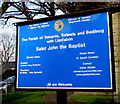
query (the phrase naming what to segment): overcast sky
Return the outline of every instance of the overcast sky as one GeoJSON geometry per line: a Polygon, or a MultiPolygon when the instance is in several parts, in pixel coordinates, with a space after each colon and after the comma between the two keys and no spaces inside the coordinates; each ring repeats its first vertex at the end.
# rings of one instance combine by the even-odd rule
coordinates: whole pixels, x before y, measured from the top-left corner
{"type": "MultiPolygon", "coordinates": [[[[15,27],[14,23],[22,21],[26,21],[27,20],[22,20],[11,18],[13,19],[9,19],[7,23],[7,25],[3,26],[4,25],[0,25],[0,36],[2,34],[6,34],[11,35],[16,34],[16,25],[15,27]]],[[[34,19],[38,19],[48,17],[44,15],[38,15],[34,17],[34,19]]],[[[56,10],[56,15],[60,15],[64,13],[63,12],[59,10],[57,12],[56,10]]],[[[6,11],[13,10],[15,9],[12,7],[11,7],[6,11]]],[[[0,0],[1,1],[3,0],[0,0]]],[[[0,22],[1,22],[1,21],[0,20],[0,22]]]]}

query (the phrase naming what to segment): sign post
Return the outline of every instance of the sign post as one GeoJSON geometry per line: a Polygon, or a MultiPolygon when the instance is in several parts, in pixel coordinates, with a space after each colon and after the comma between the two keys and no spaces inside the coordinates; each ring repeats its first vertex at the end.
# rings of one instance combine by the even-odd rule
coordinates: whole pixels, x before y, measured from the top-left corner
{"type": "Polygon", "coordinates": [[[67,91],[63,90],[57,90],[57,104],[67,104],[67,91]]]}
{"type": "Polygon", "coordinates": [[[57,98],[58,98],[57,102],[61,104],[65,104],[67,101],[67,95],[66,91],[70,89],[73,90],[92,90],[112,90],[112,69],[111,48],[110,39],[109,16],[109,12],[104,12],[100,13],[86,14],[83,15],[78,13],[73,15],[63,16],[59,16],[55,18],[50,18],[38,20],[31,22],[18,23],[17,27],[18,27],[17,53],[17,84],[16,89],[32,89],[53,90],[57,90],[57,98]],[[62,96],[64,100],[60,100],[62,96]]]}

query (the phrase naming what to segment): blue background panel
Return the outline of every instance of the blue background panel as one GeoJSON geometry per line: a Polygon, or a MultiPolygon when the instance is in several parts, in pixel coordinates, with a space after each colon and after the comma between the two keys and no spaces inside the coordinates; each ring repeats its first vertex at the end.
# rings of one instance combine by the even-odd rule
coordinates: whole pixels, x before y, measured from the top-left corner
{"type": "Polygon", "coordinates": [[[86,16],[75,17],[56,20],[48,21],[46,22],[29,25],[19,26],[18,43],[18,47],[17,74],[17,88],[34,88],[32,89],[41,88],[54,88],[56,89],[61,88],[68,89],[66,88],[75,89],[112,89],[112,84],[111,59],[110,44],[109,23],[109,19],[108,13],[97,13],[99,14],[95,14],[86,16]],[[57,27],[61,30],[59,32],[56,28],[55,29],[56,21],[61,21],[62,23],[63,24],[57,24],[63,27],[57,27]],[[61,33],[62,34],[77,34],[74,36],[66,36],[62,37],[61,33]],[[58,39],[63,39],[63,40],[67,39],[69,40],[70,38],[70,41],[64,41],[58,42],[58,39]],[[42,46],[44,50],[37,50],[37,47],[41,48],[42,46]],[[63,49],[59,49],[61,45],[65,47],[67,47],[63,49]],[[46,39],[45,37],[48,36],[53,36],[53,37],[46,39]],[[49,51],[49,47],[53,47],[54,49],[49,51]],[[79,36],[78,33],[82,33],[79,36]],[[52,41],[49,44],[48,41],[52,41]],[[37,56],[39,58],[34,58],[37,56]],[[54,37],[54,36],[58,36],[59,37],[54,37]]]}

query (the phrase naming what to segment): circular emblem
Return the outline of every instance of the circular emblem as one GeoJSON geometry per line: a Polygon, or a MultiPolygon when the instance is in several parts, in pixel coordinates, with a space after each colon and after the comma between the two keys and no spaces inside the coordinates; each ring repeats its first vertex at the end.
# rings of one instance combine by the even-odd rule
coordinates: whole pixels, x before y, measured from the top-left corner
{"type": "Polygon", "coordinates": [[[61,31],[64,25],[62,21],[56,21],[54,25],[54,27],[59,33],[61,31]]]}

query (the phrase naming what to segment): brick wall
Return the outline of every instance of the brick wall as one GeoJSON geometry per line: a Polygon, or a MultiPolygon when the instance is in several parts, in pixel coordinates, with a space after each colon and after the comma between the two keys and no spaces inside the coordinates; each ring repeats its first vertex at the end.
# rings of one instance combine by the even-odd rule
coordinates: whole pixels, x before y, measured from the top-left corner
{"type": "Polygon", "coordinates": [[[113,38],[114,48],[114,52],[115,66],[115,74],[116,88],[116,92],[113,94],[117,96],[114,96],[115,103],[116,102],[120,102],[120,12],[116,12],[118,13],[114,13],[112,16],[113,31],[113,38]]]}

